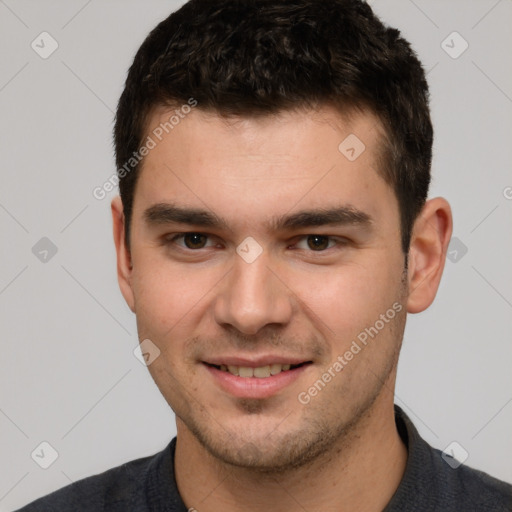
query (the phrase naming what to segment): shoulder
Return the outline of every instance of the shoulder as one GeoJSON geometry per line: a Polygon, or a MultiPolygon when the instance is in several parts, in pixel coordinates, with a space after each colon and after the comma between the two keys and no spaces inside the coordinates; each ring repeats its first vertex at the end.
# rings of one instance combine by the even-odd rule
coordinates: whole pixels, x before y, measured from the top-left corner
{"type": "Polygon", "coordinates": [[[143,497],[147,478],[152,466],[164,452],[128,462],[99,474],[85,478],[53,492],[21,508],[18,512],[59,512],[80,510],[82,512],[97,512],[105,510],[113,511],[137,510],[132,506],[143,497]]]}
{"type": "Polygon", "coordinates": [[[446,463],[440,450],[431,448],[433,457],[433,466],[438,472],[440,484],[439,488],[441,501],[459,506],[464,505],[464,510],[472,511],[512,512],[512,485],[496,478],[482,471],[463,465],[458,466],[454,469],[446,463]]]}
{"type": "Polygon", "coordinates": [[[438,449],[431,446],[421,437],[411,421],[399,407],[395,405],[395,420],[401,437],[408,449],[408,458],[403,479],[385,512],[391,512],[407,510],[424,511],[435,510],[445,512],[512,512],[512,485],[497,479],[483,472],[461,464],[438,449]]]}

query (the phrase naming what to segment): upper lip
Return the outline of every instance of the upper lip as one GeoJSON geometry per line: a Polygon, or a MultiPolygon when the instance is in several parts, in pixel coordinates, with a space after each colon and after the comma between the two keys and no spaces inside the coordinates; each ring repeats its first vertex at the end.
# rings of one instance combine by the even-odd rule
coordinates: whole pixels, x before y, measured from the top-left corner
{"type": "Polygon", "coordinates": [[[204,363],[218,366],[222,365],[255,368],[275,364],[283,364],[297,365],[303,363],[309,362],[309,360],[290,356],[266,355],[268,356],[263,356],[250,358],[235,356],[217,356],[203,360],[204,363]]]}

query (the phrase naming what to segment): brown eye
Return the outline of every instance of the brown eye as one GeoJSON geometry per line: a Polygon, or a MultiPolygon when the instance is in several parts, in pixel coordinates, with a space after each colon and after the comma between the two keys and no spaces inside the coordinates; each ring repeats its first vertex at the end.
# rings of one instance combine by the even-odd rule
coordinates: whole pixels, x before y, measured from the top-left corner
{"type": "Polygon", "coordinates": [[[313,235],[309,235],[307,238],[307,244],[310,249],[314,251],[323,251],[329,247],[329,236],[313,235]]]}
{"type": "Polygon", "coordinates": [[[183,236],[183,241],[186,247],[190,249],[200,249],[205,247],[208,239],[207,236],[199,233],[185,233],[183,236]]]}

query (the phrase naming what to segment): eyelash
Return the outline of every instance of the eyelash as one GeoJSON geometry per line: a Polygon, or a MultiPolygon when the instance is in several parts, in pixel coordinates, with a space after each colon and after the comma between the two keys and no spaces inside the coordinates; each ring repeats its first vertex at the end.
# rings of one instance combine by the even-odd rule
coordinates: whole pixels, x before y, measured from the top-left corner
{"type": "MultiPolygon", "coordinates": [[[[305,250],[312,253],[323,253],[337,246],[348,246],[349,240],[344,237],[310,233],[308,234],[295,237],[298,241],[293,243],[295,249],[299,243],[303,242],[307,243],[308,238],[316,236],[323,238],[327,238],[329,243],[327,248],[316,251],[312,249],[303,248],[299,248],[299,250],[305,250]]],[[[190,248],[176,242],[180,240],[184,241],[184,237],[188,235],[199,235],[207,238],[207,243],[211,240],[212,236],[201,232],[184,232],[165,237],[165,245],[176,245],[183,250],[193,252],[194,252],[218,245],[214,243],[195,249],[190,248]]]]}
{"type": "Polygon", "coordinates": [[[195,251],[206,248],[207,247],[202,247],[199,249],[191,249],[183,245],[176,244],[177,240],[184,240],[185,235],[198,235],[203,236],[209,239],[212,237],[204,233],[196,232],[185,232],[183,233],[176,234],[170,237],[171,238],[167,237],[165,239],[167,244],[170,245],[174,244],[177,245],[186,250],[195,251]]]}

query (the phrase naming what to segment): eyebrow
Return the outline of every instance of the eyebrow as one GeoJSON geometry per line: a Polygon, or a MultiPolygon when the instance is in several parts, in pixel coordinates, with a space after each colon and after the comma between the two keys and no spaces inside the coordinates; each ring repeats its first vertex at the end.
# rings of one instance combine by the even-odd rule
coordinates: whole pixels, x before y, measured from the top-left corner
{"type": "Polygon", "coordinates": [[[373,223],[373,219],[368,213],[350,206],[343,206],[341,207],[314,209],[300,212],[290,215],[286,215],[273,219],[271,224],[274,229],[295,229],[309,227],[317,227],[325,225],[348,225],[366,227],[370,227],[373,223]]]}
{"type": "MultiPolygon", "coordinates": [[[[312,209],[284,215],[272,218],[267,226],[274,230],[289,230],[327,225],[340,225],[370,227],[374,221],[368,213],[351,206],[342,206],[340,207],[312,209]]],[[[182,207],[167,203],[158,203],[146,209],[143,215],[148,224],[152,225],[173,224],[171,223],[185,224],[208,228],[223,228],[229,230],[227,222],[210,211],[203,209],[182,207]]]]}
{"type": "Polygon", "coordinates": [[[162,224],[175,223],[195,225],[203,227],[222,227],[226,228],[228,224],[210,211],[201,209],[181,207],[166,203],[158,203],[146,209],[143,215],[148,224],[158,225],[162,224]]]}

